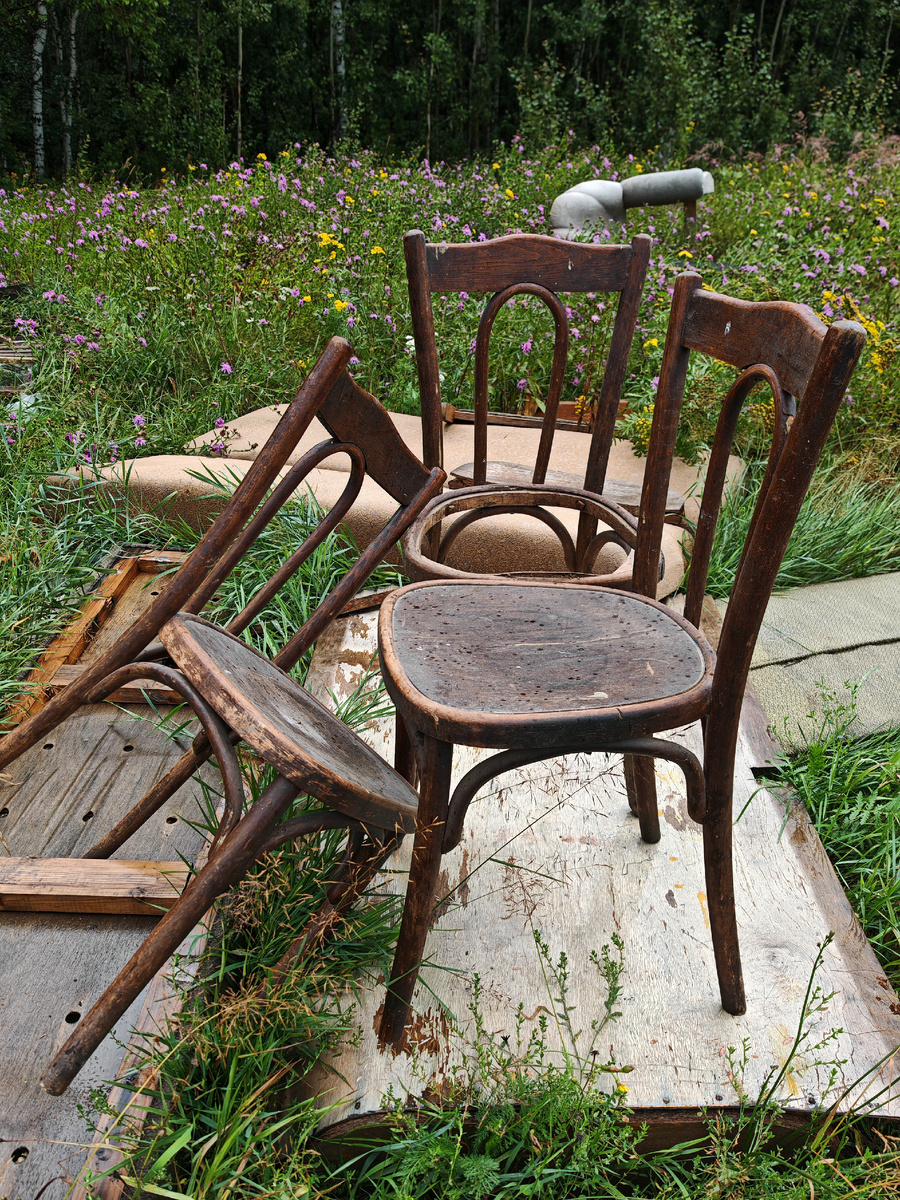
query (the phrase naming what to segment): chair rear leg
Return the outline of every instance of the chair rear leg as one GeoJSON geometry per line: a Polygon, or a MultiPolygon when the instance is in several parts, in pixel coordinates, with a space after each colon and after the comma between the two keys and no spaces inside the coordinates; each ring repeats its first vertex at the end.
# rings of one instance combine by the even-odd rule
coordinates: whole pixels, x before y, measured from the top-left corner
{"type": "Polygon", "coordinates": [[[398,711],[395,717],[395,735],[394,764],[395,770],[407,780],[413,788],[417,786],[417,767],[413,745],[406,724],[398,711]]]}
{"type": "Polygon", "coordinates": [[[647,843],[656,844],[661,838],[657,800],[654,760],[647,756],[624,755],[624,771],[629,805],[632,812],[638,817],[642,839],[647,843]]]}
{"type": "Polygon", "coordinates": [[[747,1011],[741,963],[735,906],[732,849],[732,797],[730,791],[726,803],[708,804],[707,815],[703,827],[704,859],[711,932],[722,1004],[723,1008],[732,1015],[741,1015],[747,1011]]]}
{"type": "Polygon", "coordinates": [[[394,961],[385,999],[379,1033],[380,1041],[395,1046],[402,1041],[409,1015],[411,1002],[423,956],[434,905],[449,800],[453,745],[425,736],[419,760],[421,785],[418,818],[405,903],[394,961]]]}
{"type": "Polygon", "coordinates": [[[161,919],[133,957],[82,1020],[47,1069],[41,1081],[43,1089],[54,1096],[62,1094],[90,1056],[146,985],[164,964],[217,898],[240,879],[264,847],[266,836],[298,794],[298,786],[279,776],[265,791],[169,911],[161,919]]]}

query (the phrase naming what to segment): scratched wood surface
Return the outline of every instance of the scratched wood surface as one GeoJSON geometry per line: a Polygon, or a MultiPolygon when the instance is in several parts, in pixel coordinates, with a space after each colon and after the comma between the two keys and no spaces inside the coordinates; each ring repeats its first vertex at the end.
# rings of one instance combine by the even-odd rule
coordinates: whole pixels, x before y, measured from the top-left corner
{"type": "MultiPolygon", "coordinates": [[[[841,1029],[825,1057],[845,1060],[828,1092],[829,1070],[800,1055],[787,1077],[782,1098],[798,1117],[824,1102],[863,1103],[894,1078],[892,1063],[861,1087],[850,1086],[900,1044],[900,1004],[878,965],[804,811],[785,813],[784,800],[759,787],[751,771],[774,753],[763,713],[752,695],[744,705],[734,812],[746,808],[735,830],[738,915],[748,999],[747,1015],[733,1018],[720,1009],[706,910],[700,829],[688,817],[682,778],[676,768],[656,762],[663,838],[655,847],[643,843],[628,809],[619,759],[599,755],[567,757],[505,775],[475,799],[460,846],[444,858],[439,906],[414,1002],[413,1050],[396,1054],[380,1051],[374,1029],[383,997],[383,980],[366,980],[358,1010],[360,1037],[321,1071],[321,1101],[338,1106],[322,1120],[334,1134],[382,1107],[385,1094],[420,1096],[465,1059],[471,1039],[473,980],[479,974],[484,1027],[515,1045],[517,1006],[524,1005],[526,1035],[546,1012],[550,1047],[558,1054],[563,1040],[552,1015],[555,1006],[535,946],[535,932],[547,939],[554,961],[562,950],[568,954],[573,1027],[586,1032],[603,1011],[604,988],[589,958],[617,933],[625,943],[625,989],[618,1006],[623,1014],[600,1038],[599,1054],[634,1068],[625,1078],[629,1104],[653,1114],[737,1104],[736,1083],[755,1096],[772,1067],[784,1062],[796,1030],[803,996],[820,941],[835,931],[817,982],[834,995],[811,1025],[818,1034],[841,1029]],[[740,1080],[733,1080],[726,1049],[749,1039],[750,1052],[740,1080]]],[[[347,695],[376,650],[375,613],[342,620],[318,644],[309,684],[322,697],[347,695]]],[[[410,839],[379,880],[382,889],[403,892],[410,839]]],[[[381,721],[363,735],[384,755],[391,755],[392,726],[381,721]]],[[[453,775],[458,779],[485,751],[457,750],[453,775]]],[[[900,1116],[900,1094],[895,1089],[879,1104],[882,1114],[900,1116]]],[[[699,730],[692,726],[675,735],[699,752],[699,730]]]]}
{"type": "MultiPolygon", "coordinates": [[[[155,923],[153,916],[0,912],[0,1196],[9,1200],[62,1200],[84,1161],[92,1135],[76,1106],[92,1111],[90,1092],[117,1076],[131,1030],[145,1006],[145,997],[138,998],[63,1097],[50,1097],[39,1088],[39,1075],[76,1023],[141,943],[155,923]]],[[[138,721],[111,704],[85,708],[9,767],[0,784],[0,855],[60,858],[79,855],[107,829],[176,761],[187,741],[178,746],[153,727],[151,709],[134,706],[138,721]]],[[[114,856],[120,860],[194,861],[203,838],[182,819],[198,820],[198,785],[188,783],[114,856]]],[[[145,571],[136,573],[100,630],[104,642],[130,621],[158,586],[145,571]]],[[[159,1013],[145,1011],[145,1028],[152,1029],[159,1013]]]]}

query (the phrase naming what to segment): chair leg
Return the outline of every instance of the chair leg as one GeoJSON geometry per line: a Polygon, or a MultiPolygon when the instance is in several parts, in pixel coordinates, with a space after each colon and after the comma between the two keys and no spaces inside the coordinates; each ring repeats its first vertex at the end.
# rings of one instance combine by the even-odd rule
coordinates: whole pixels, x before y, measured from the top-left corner
{"type": "Polygon", "coordinates": [[[240,879],[263,847],[266,836],[298,794],[298,786],[279,776],[265,791],[169,911],[161,919],[133,957],[81,1021],[48,1068],[41,1081],[43,1089],[53,1096],[62,1094],[89,1057],[142,990],[190,932],[215,900],[240,879]]]}
{"type": "Polygon", "coordinates": [[[740,1015],[746,1012],[746,1002],[742,971],[736,918],[732,850],[732,799],[730,788],[726,803],[708,804],[707,815],[703,827],[704,859],[711,934],[723,1009],[733,1015],[740,1015]]]}
{"type": "Polygon", "coordinates": [[[629,805],[633,813],[638,817],[642,839],[647,843],[656,844],[661,838],[657,800],[654,760],[647,756],[624,755],[624,771],[629,805]]]}
{"type": "Polygon", "coordinates": [[[398,711],[395,718],[395,735],[394,764],[395,770],[407,780],[413,788],[417,786],[417,767],[414,750],[408,729],[401,715],[398,711]]]}
{"type": "Polygon", "coordinates": [[[419,762],[421,785],[418,816],[410,873],[400,931],[390,981],[387,988],[379,1033],[380,1039],[384,1044],[397,1045],[402,1041],[409,1015],[410,1006],[423,956],[434,905],[449,798],[453,745],[424,736],[419,762]]]}

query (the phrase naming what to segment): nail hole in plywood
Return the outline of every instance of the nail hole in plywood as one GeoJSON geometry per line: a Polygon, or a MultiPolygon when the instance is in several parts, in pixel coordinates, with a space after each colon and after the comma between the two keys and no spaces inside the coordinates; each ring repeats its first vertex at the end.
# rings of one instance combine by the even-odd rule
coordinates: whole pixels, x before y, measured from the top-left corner
{"type": "Polygon", "coordinates": [[[166,817],[166,823],[170,825],[177,823],[177,817],[173,816],[166,817]]]}
{"type": "Polygon", "coordinates": [[[123,748],[123,752],[129,752],[133,750],[134,746],[131,744],[126,744],[123,748]]]}
{"type": "Polygon", "coordinates": [[[82,818],[83,822],[86,822],[93,818],[94,814],[92,810],[89,810],[82,818]]]}
{"type": "Polygon", "coordinates": [[[9,814],[9,808],[5,807],[0,810],[0,818],[6,818],[9,814]]]}
{"type": "Polygon", "coordinates": [[[11,1162],[15,1164],[19,1164],[25,1161],[29,1154],[28,1147],[20,1146],[13,1151],[11,1155],[11,1162]]]}
{"type": "Polygon", "coordinates": [[[157,590],[153,591],[151,591],[150,595],[153,596],[157,596],[161,593],[157,590]]]}
{"type": "Polygon", "coordinates": [[[48,750],[54,748],[54,743],[50,742],[49,742],[45,744],[44,743],[43,749],[48,750]]]}
{"type": "Polygon", "coordinates": [[[66,1014],[64,1019],[67,1024],[74,1025],[81,1019],[81,1013],[75,1010],[73,1010],[66,1014]]]}

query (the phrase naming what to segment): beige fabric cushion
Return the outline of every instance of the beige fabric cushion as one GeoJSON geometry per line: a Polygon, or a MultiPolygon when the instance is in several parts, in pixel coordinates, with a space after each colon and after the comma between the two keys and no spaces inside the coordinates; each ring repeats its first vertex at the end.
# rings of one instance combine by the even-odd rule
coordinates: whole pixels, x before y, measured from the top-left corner
{"type": "MultiPolygon", "coordinates": [[[[205,530],[223,509],[227,496],[213,485],[217,479],[233,489],[250,468],[252,459],[228,459],[175,455],[148,457],[118,464],[99,472],[111,494],[127,498],[132,511],[158,512],[172,519],[181,519],[197,532],[205,530]]],[[[475,524],[461,534],[448,561],[451,566],[476,572],[535,571],[565,571],[564,559],[556,537],[545,525],[524,515],[512,514],[488,518],[475,524]]],[[[368,476],[345,522],[360,547],[366,547],[396,511],[396,502],[368,476]]],[[[675,526],[665,525],[663,539],[666,571],[657,594],[662,598],[675,590],[685,571],[680,542],[685,531],[675,526]]],[[[329,511],[342,493],[348,479],[342,471],[313,469],[302,487],[309,487],[322,507],[329,511]]],[[[598,556],[596,571],[612,571],[624,555],[616,547],[609,547],[598,556]]],[[[575,510],[553,509],[574,537],[577,532],[578,514],[575,510]]],[[[394,550],[388,560],[398,562],[400,553],[394,550]]],[[[61,479],[75,482],[73,475],[61,479]]],[[[84,476],[93,477],[86,468],[84,476]]]]}
{"type": "MultiPolygon", "coordinates": [[[[229,423],[230,436],[224,439],[229,460],[252,460],[273,431],[287,406],[279,405],[256,410],[229,423]]],[[[531,465],[535,462],[540,434],[540,429],[488,426],[488,459],[531,465]]],[[[554,436],[549,469],[571,473],[582,480],[585,473],[590,443],[589,435],[559,429],[554,436]]],[[[691,465],[676,456],[674,460],[669,486],[686,497],[685,515],[694,522],[699,511],[699,498],[705,471],[704,465],[691,465]]],[[[474,425],[460,423],[443,425],[444,468],[449,472],[474,460],[474,425]]],[[[611,478],[641,484],[647,459],[636,456],[629,441],[616,441],[611,448],[608,473],[611,478]]],[[[417,457],[422,458],[421,420],[418,416],[390,413],[392,421],[405,442],[417,457]]],[[[329,437],[323,426],[315,419],[288,460],[292,465],[307,451],[329,437]]],[[[198,450],[223,440],[223,430],[211,430],[194,440],[192,447],[198,450]]],[[[350,471],[347,455],[335,455],[322,464],[322,470],[350,471]]],[[[740,479],[741,461],[733,455],[729,460],[728,477],[730,482],[740,479]]]]}

